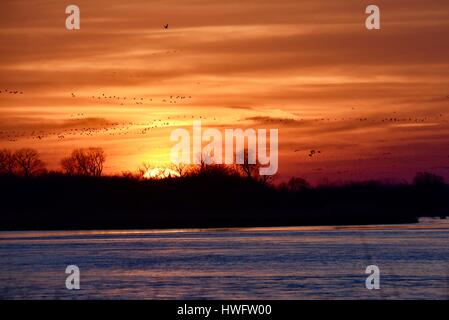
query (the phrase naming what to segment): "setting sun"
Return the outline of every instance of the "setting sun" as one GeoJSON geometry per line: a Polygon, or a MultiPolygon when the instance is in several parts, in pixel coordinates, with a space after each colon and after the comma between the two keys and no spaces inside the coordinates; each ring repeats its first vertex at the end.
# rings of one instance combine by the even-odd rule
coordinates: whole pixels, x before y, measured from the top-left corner
{"type": "Polygon", "coordinates": [[[148,169],[142,176],[146,179],[162,179],[170,177],[179,177],[180,175],[179,173],[171,169],[167,168],[151,168],[153,169],[148,169]]]}

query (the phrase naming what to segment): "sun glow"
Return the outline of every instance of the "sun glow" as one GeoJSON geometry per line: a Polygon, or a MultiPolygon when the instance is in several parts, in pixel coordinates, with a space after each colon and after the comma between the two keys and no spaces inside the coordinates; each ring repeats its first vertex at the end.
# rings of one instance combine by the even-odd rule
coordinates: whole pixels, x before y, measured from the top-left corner
{"type": "Polygon", "coordinates": [[[152,168],[147,170],[143,176],[146,179],[163,179],[173,177],[179,177],[180,175],[179,173],[171,169],[167,168],[152,168]]]}

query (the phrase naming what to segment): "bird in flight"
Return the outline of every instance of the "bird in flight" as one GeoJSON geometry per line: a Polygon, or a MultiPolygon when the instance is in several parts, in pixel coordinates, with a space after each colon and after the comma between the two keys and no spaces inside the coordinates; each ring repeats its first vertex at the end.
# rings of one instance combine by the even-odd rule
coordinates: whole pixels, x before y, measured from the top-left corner
{"type": "Polygon", "coordinates": [[[319,150],[310,150],[309,157],[313,157],[315,154],[319,154],[322,152],[319,150]]]}
{"type": "Polygon", "coordinates": [[[162,27],[164,27],[164,29],[168,29],[168,26],[170,25],[166,24],[162,27]]]}

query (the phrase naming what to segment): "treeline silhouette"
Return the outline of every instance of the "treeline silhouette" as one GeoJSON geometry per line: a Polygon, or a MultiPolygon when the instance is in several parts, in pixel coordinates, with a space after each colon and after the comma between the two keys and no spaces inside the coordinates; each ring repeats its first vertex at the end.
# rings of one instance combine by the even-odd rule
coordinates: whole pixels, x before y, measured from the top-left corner
{"type": "MultiPolygon", "coordinates": [[[[154,176],[145,175],[154,168],[144,164],[137,172],[125,172],[120,176],[101,176],[106,156],[101,148],[76,149],[60,162],[64,171],[46,171],[37,153],[26,152],[35,164],[26,170],[17,162],[14,169],[5,166],[3,161],[0,168],[0,191],[1,199],[0,230],[141,229],[152,228],[191,228],[272,226],[380,224],[413,223],[420,217],[446,217],[449,212],[449,187],[441,177],[428,173],[418,173],[412,183],[352,182],[312,186],[302,178],[291,178],[288,182],[277,185],[272,184],[268,179],[257,174],[258,165],[245,164],[232,166],[201,163],[193,166],[175,166],[154,176]]],[[[21,153],[2,150],[0,159],[15,157],[21,153]]]]}
{"type": "MultiPolygon", "coordinates": [[[[43,176],[49,174],[54,174],[58,172],[48,172],[45,162],[41,161],[39,153],[35,150],[30,148],[23,148],[13,152],[8,149],[4,149],[0,150],[0,176],[20,176],[24,177],[43,176]]],[[[106,158],[105,154],[102,148],[80,148],[73,150],[70,156],[63,158],[60,162],[63,172],[67,175],[90,176],[101,176],[106,158]]]]}

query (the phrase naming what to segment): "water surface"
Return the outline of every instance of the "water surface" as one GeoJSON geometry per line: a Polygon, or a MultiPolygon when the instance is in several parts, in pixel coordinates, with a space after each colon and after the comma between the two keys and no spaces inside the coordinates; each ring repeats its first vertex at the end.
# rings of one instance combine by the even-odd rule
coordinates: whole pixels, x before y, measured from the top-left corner
{"type": "Polygon", "coordinates": [[[415,225],[352,227],[315,227],[193,230],[59,231],[0,232],[0,297],[8,299],[26,298],[31,299],[361,299],[449,299],[449,222],[442,220],[427,220],[415,225]],[[381,270],[381,290],[367,290],[365,286],[365,267],[375,264],[381,270]],[[66,266],[75,264],[81,270],[81,290],[67,290],[65,286],[66,266]]]}

